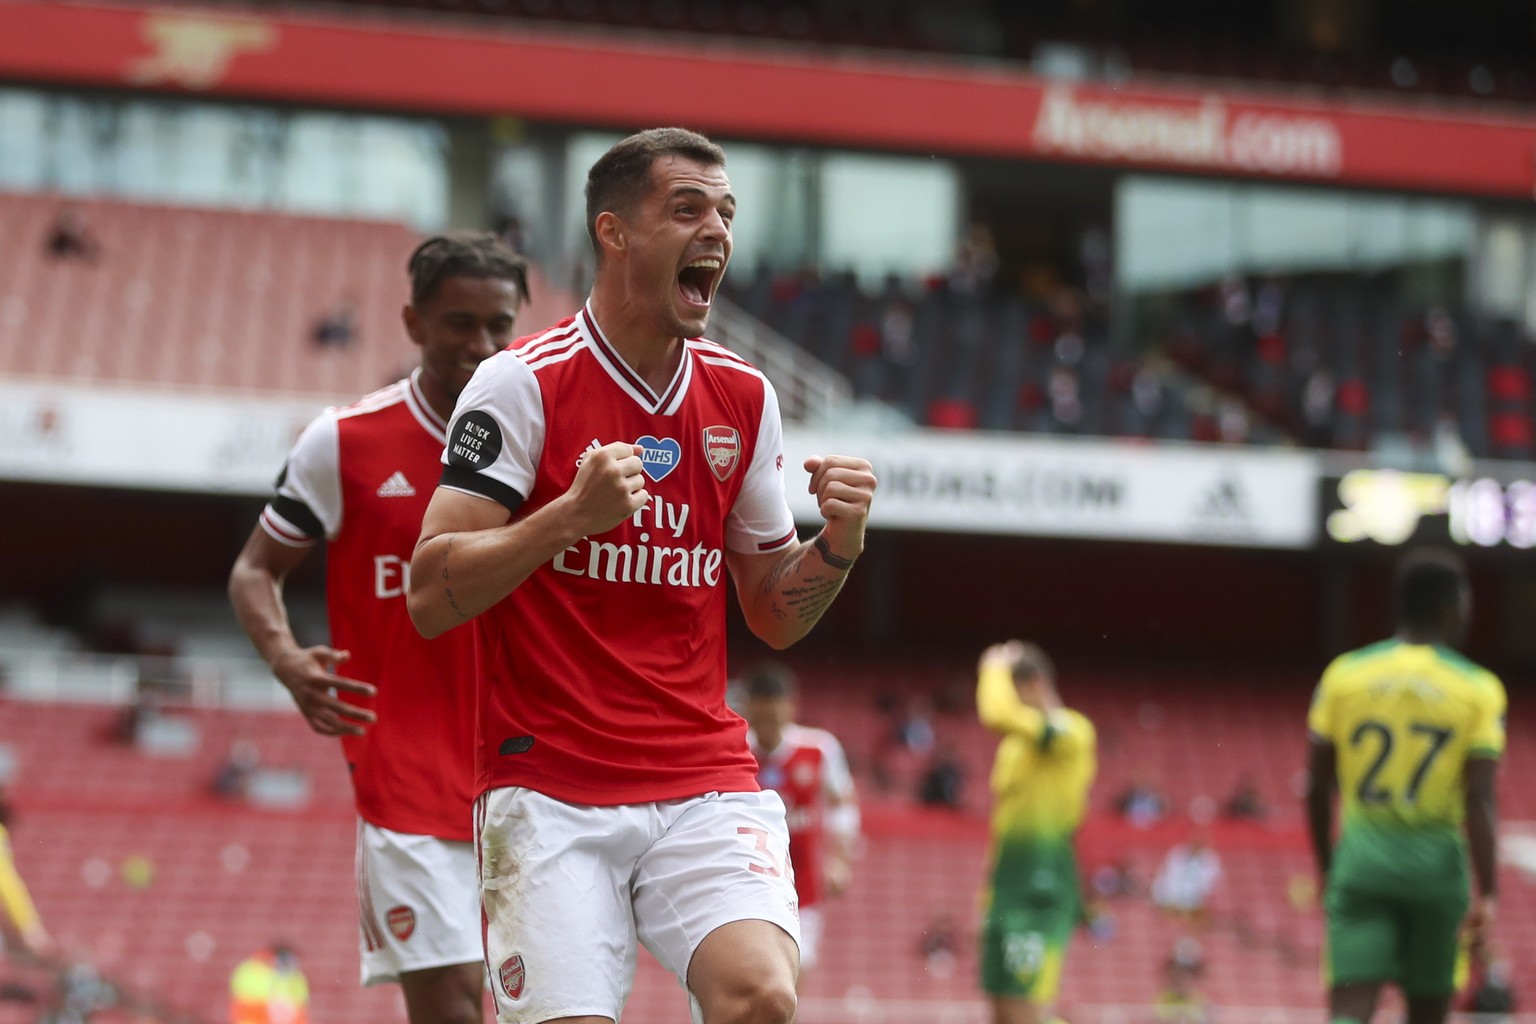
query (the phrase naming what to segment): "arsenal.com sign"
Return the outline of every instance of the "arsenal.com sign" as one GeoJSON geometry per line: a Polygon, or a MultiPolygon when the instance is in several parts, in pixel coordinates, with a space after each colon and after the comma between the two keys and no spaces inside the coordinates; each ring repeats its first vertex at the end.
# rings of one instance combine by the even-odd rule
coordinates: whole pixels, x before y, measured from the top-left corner
{"type": "Polygon", "coordinates": [[[1164,164],[1205,170],[1337,178],[1343,165],[1343,141],[1332,118],[1248,110],[1235,115],[1225,103],[1214,97],[1195,103],[1150,102],[1145,100],[1089,99],[1066,86],[1047,89],[1033,128],[1033,140],[1040,153],[1116,162],[1164,164]]]}

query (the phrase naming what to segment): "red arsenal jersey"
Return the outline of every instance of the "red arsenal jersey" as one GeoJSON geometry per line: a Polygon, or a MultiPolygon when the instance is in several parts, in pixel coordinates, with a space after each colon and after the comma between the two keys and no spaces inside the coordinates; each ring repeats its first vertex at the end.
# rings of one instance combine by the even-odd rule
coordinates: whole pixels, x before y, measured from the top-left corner
{"type": "Polygon", "coordinates": [[[277,541],[298,547],[327,539],[327,594],[332,646],[352,652],[338,673],[376,685],[376,698],[347,695],[346,701],[375,710],[378,719],[362,737],[341,737],[361,818],[394,831],[465,841],[472,839],[473,643],[468,630],[454,630],[434,640],[423,640],[409,619],[406,602],[407,574],[445,442],[445,424],[423,400],[415,374],[342,409],[327,410],[301,434],[280,477],[277,492],[262,514],[261,524],[277,541]]]}
{"type": "Polygon", "coordinates": [[[827,815],[831,806],[852,801],[855,787],[842,747],[833,735],[824,730],[791,724],[784,727],[780,743],[771,751],[763,751],[752,736],[752,750],[759,763],[758,782],[762,788],[776,791],[785,804],[790,843],[790,853],[801,908],[818,904],[823,896],[822,861],[828,827],[827,815]]]}
{"type": "Polygon", "coordinates": [[[566,802],[599,805],[651,802],[719,791],[756,791],[756,765],[747,748],[745,722],[725,705],[726,549],[747,553],[779,552],[796,542],[795,528],[783,495],[781,427],[776,397],[765,377],[743,360],[710,341],[688,339],[674,380],[658,395],[622,361],[587,309],[542,334],[521,340],[480,366],[459,401],[443,458],[442,485],[499,501],[523,517],[568,491],[586,450],[620,440],[640,446],[650,503],[607,533],[582,539],[539,568],[510,595],[474,620],[477,653],[479,790],[521,785],[566,802]]]}

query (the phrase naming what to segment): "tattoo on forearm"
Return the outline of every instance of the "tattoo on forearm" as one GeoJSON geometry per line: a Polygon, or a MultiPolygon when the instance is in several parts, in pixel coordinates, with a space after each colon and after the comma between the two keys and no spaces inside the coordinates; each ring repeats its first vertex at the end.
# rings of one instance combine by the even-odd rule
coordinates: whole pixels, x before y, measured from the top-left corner
{"type": "Polygon", "coordinates": [[[814,624],[831,604],[842,587],[844,579],[841,575],[828,577],[818,576],[805,580],[803,585],[790,586],[783,589],[782,596],[784,602],[802,624],[814,624]]]}
{"type": "Polygon", "coordinates": [[[454,539],[451,534],[447,539],[447,544],[443,555],[441,573],[442,577],[445,582],[444,592],[451,610],[462,620],[466,620],[470,617],[457,604],[452,588],[446,585],[450,578],[448,567],[448,562],[454,539]]]}
{"type": "Polygon", "coordinates": [[[764,581],[763,590],[770,600],[770,612],[780,621],[793,617],[801,625],[811,626],[821,617],[840,591],[846,577],[845,573],[819,571],[811,575],[803,575],[806,565],[806,559],[814,554],[812,546],[807,543],[777,565],[764,581]]]}

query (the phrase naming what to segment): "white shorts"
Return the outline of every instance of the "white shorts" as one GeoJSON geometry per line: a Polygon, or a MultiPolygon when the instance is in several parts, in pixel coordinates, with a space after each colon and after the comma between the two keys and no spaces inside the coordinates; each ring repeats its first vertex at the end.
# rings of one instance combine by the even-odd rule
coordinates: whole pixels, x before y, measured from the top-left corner
{"type": "Polygon", "coordinates": [[[482,902],[486,918],[485,953],[500,1024],[531,1024],[564,1017],[592,1015],[618,1019],[629,993],[640,943],[685,985],[689,963],[700,942],[717,927],[738,920],[768,920],[799,942],[798,906],[789,859],[784,806],[776,792],[711,794],[657,803],[599,807],[563,803],[526,788],[492,789],[476,803],[482,902]]]}
{"type": "Polygon", "coordinates": [[[393,831],[360,820],[356,848],[356,870],[360,915],[360,943],[363,986],[398,981],[400,973],[480,961],[482,957],[479,896],[473,844],[393,831]]]}

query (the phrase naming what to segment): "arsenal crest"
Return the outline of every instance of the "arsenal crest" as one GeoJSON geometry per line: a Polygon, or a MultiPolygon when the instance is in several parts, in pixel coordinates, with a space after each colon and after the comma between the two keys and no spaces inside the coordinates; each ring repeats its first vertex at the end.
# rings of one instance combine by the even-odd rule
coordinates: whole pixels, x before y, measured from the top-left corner
{"type": "Polygon", "coordinates": [[[722,483],[731,476],[737,468],[741,453],[740,434],[735,428],[727,426],[709,426],[703,430],[703,442],[706,459],[711,470],[722,483]]]}
{"type": "Polygon", "coordinates": [[[402,942],[407,941],[414,932],[416,922],[413,910],[407,905],[398,905],[388,911],[386,917],[387,926],[392,934],[402,942]]]}
{"type": "Polygon", "coordinates": [[[509,997],[514,1000],[520,998],[524,987],[525,975],[524,963],[521,955],[514,955],[502,963],[499,969],[499,976],[503,989],[509,997]]]}

